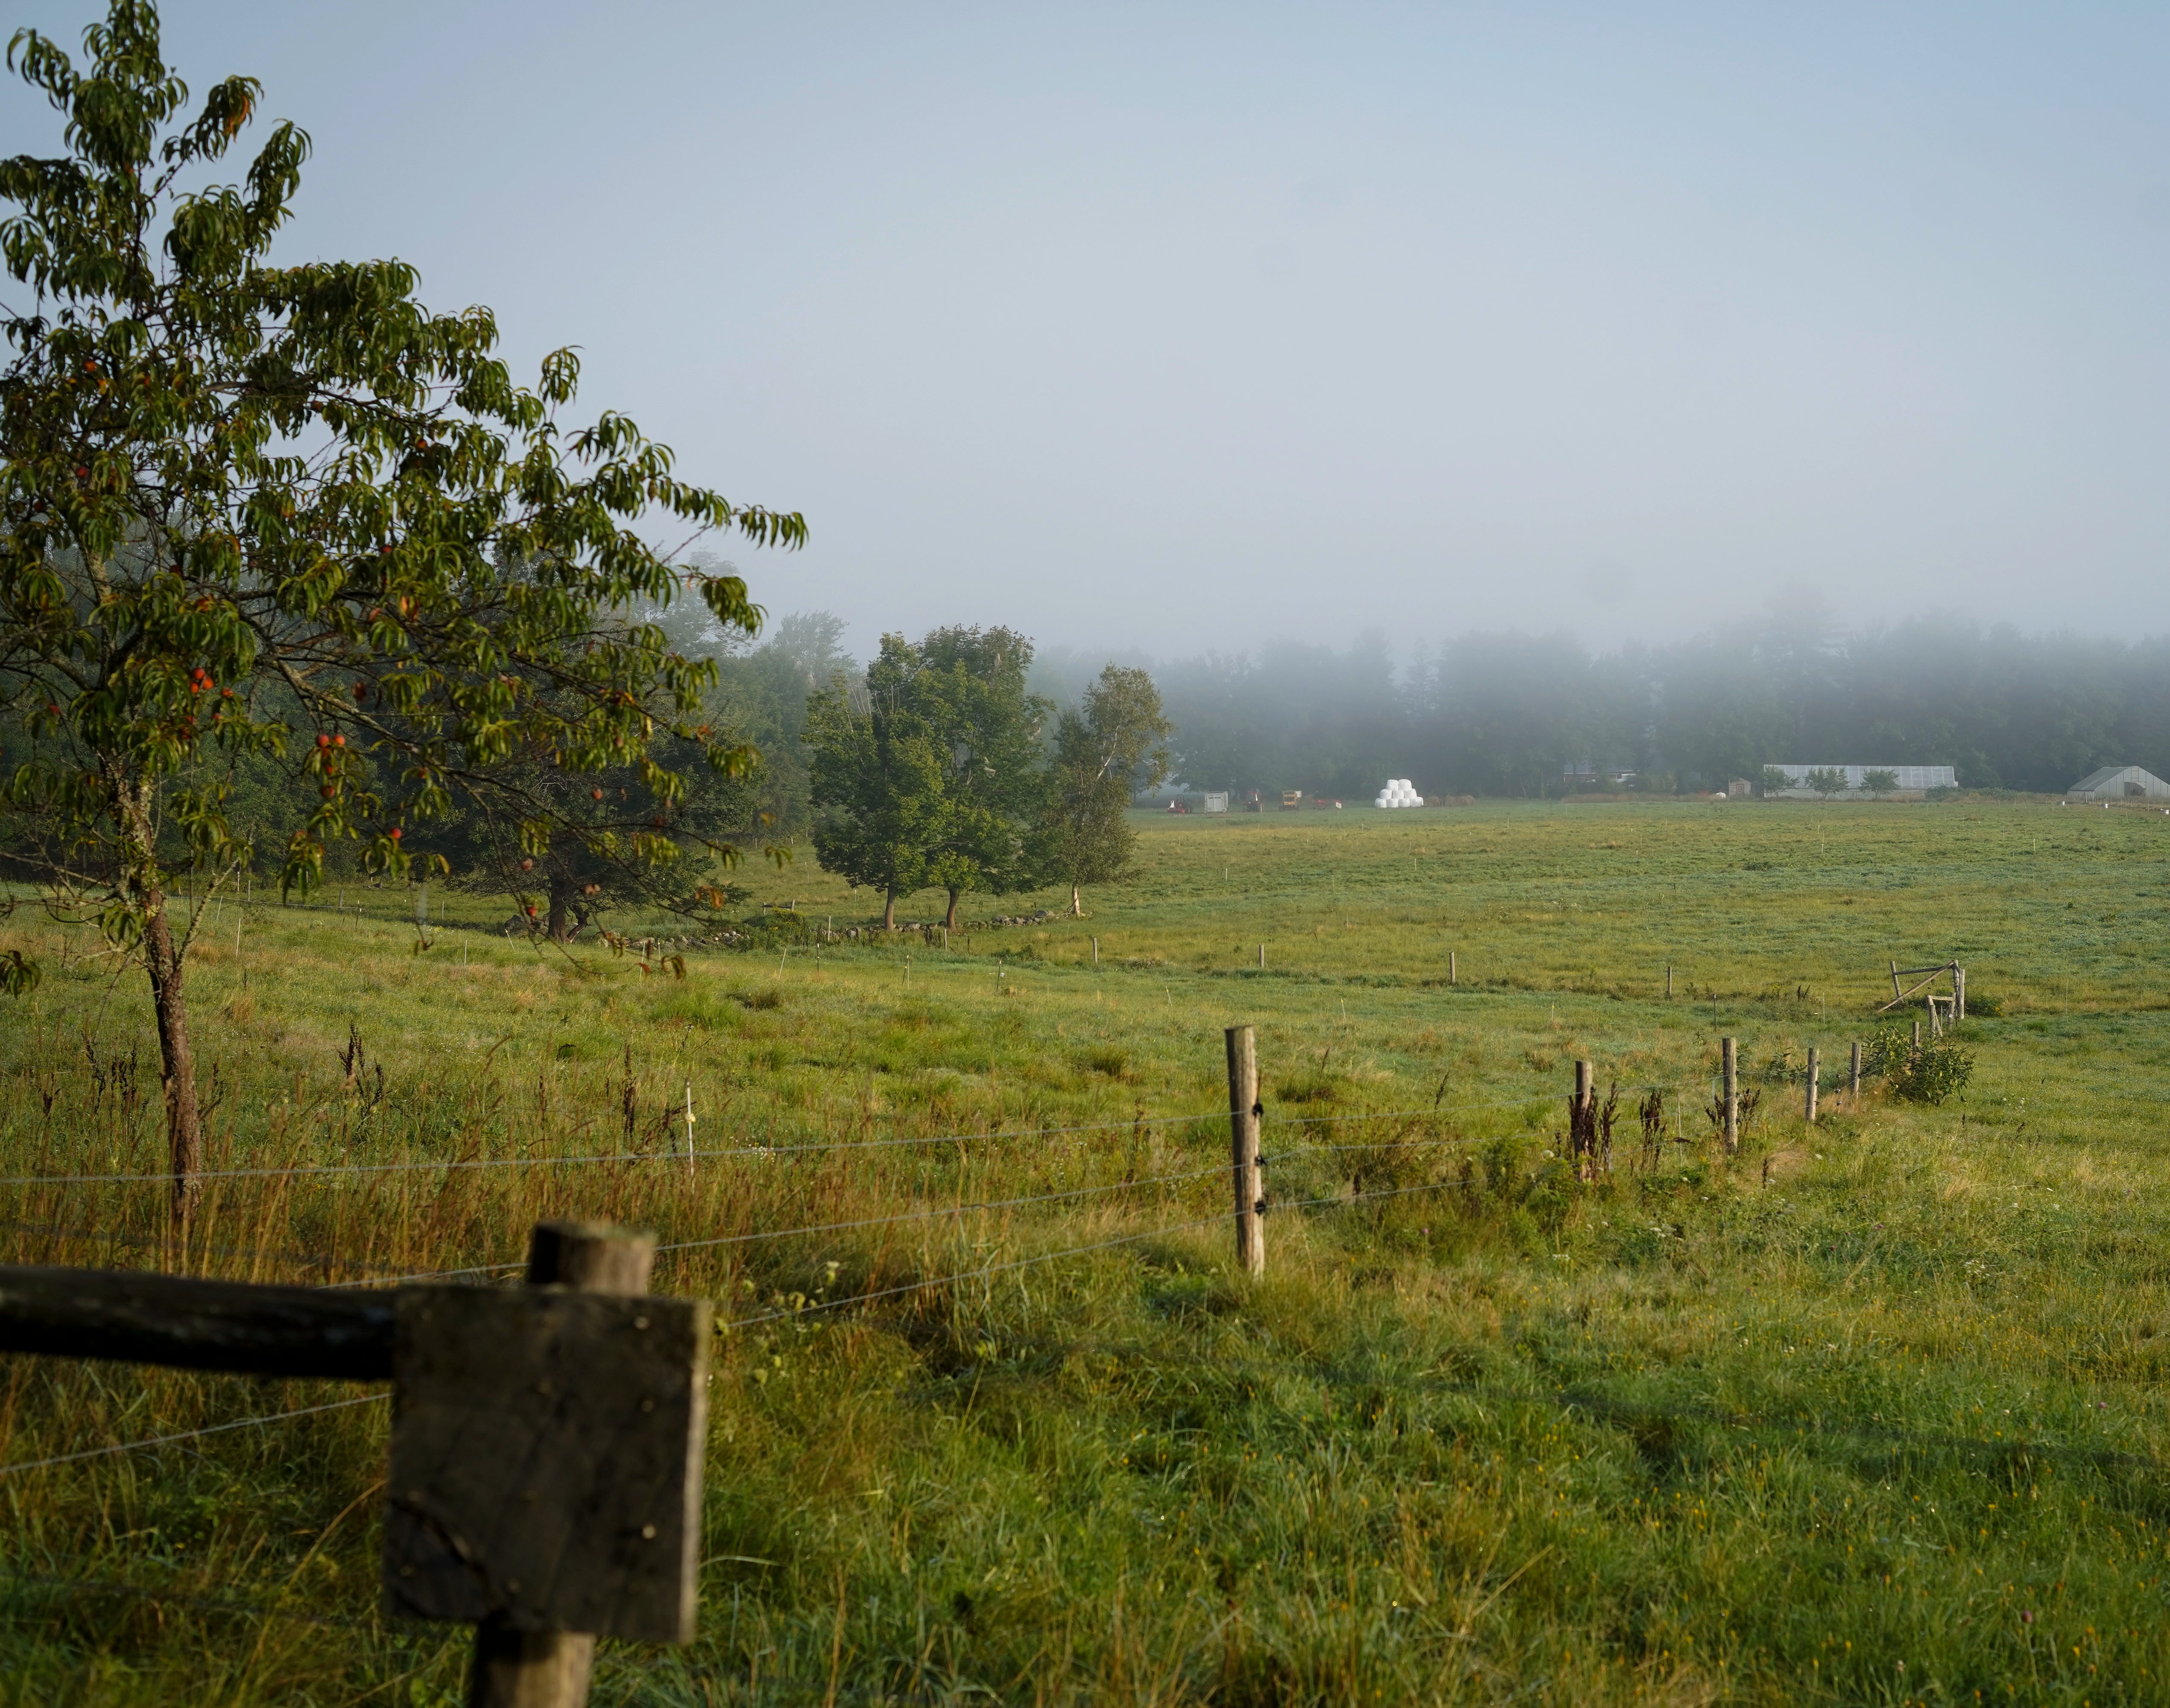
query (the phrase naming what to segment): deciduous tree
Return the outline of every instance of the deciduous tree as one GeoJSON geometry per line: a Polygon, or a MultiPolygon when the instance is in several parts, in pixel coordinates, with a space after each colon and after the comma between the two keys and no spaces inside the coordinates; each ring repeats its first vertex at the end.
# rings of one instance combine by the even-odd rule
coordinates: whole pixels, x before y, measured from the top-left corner
{"type": "Polygon", "coordinates": [[[1034,837],[1045,782],[1040,746],[1051,704],[1025,690],[1031,643],[1009,630],[953,627],[934,630],[917,643],[887,635],[859,692],[840,684],[814,697],[808,713],[817,857],[824,868],[885,893],[885,926],[894,928],[895,900],[917,889],[937,886],[948,892],[947,921],[954,926],[961,895],[975,891],[1006,893],[1035,883],[1034,837]]]}
{"type": "Polygon", "coordinates": [[[83,65],[35,31],[14,36],[8,63],[65,118],[64,153],[0,162],[0,192],[16,209],[0,232],[7,271],[25,292],[0,314],[13,357],[0,379],[0,699],[25,734],[3,773],[18,851],[43,857],[62,915],[93,921],[147,970],[160,1043],[176,1211],[188,1212],[202,1148],[183,983],[186,945],[167,907],[178,869],[228,874],[251,857],[227,825],[217,761],[253,752],[307,778],[309,806],[275,852],[285,890],[307,891],[335,839],[356,839],[372,870],[407,873],[413,825],[478,799],[532,858],[564,836],[606,840],[631,860],[675,858],[669,826],[685,784],[655,754],[660,735],[724,771],[749,757],[692,723],[708,674],[625,613],[693,593],[720,622],[751,630],[760,617],[737,576],[683,572],[636,527],[652,511],[691,535],[729,528],[761,542],[797,545],[804,524],[679,479],[670,452],[615,413],[569,428],[578,366],[569,350],[548,357],[532,390],[513,382],[487,309],[432,312],[403,262],[271,264],[311,145],[301,129],[279,122],[236,183],[218,183],[219,166],[259,109],[257,81],[229,77],[196,103],[162,56],[157,11],[145,0],[119,0],[86,35],[83,65]],[[617,768],[639,774],[647,793],[639,819],[570,814],[562,779],[617,768]]]}
{"type": "Polygon", "coordinates": [[[1166,743],[1173,733],[1152,677],[1142,670],[1109,665],[1083,696],[1082,711],[1062,713],[1056,732],[1040,861],[1047,875],[1070,883],[1072,915],[1082,915],[1082,885],[1114,882],[1129,870],[1136,835],[1125,814],[1136,792],[1158,787],[1170,767],[1166,743]]]}

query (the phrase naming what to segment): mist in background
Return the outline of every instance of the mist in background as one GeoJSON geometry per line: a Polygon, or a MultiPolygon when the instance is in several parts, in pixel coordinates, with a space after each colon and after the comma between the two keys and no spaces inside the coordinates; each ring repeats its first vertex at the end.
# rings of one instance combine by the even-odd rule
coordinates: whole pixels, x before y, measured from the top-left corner
{"type": "MultiPolygon", "coordinates": [[[[171,4],[167,44],[198,89],[235,70],[265,79],[267,116],[293,116],[316,140],[288,255],[406,258],[435,305],[490,304],[519,371],[564,342],[582,347],[587,408],[618,407],[677,450],[687,476],[809,516],[812,547],[743,566],[771,608],[842,612],[861,656],[884,630],[998,622],[1061,644],[1180,657],[1383,634],[1398,669],[1456,635],[1518,629],[1614,650],[1821,606],[1852,631],[1935,610],[2096,638],[2170,631],[2164,278],[2170,277],[2170,14],[2159,7],[924,7],[418,6],[171,4]]],[[[51,151],[55,118],[21,93],[0,105],[0,148],[51,151]]],[[[32,0],[13,15],[72,42],[94,7],[32,0]]]]}

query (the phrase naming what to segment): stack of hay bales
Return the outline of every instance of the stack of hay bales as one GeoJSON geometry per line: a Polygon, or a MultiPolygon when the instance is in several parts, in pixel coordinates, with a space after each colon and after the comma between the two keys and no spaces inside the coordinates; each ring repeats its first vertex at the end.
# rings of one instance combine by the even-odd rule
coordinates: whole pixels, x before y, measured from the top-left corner
{"type": "Polygon", "coordinates": [[[1384,809],[1421,807],[1424,803],[1423,798],[1414,789],[1409,779],[1390,779],[1375,799],[1375,807],[1384,809]]]}

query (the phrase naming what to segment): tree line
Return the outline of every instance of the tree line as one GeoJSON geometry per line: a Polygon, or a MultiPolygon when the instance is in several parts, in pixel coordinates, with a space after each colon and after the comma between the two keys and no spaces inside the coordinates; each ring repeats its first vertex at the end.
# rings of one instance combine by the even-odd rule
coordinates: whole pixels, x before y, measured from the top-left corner
{"type": "MultiPolygon", "coordinates": [[[[1848,634],[1813,613],[1713,632],[1671,643],[1595,650],[1567,636],[1467,635],[1398,662],[1384,636],[1371,633],[1344,649],[1293,643],[1149,665],[1172,723],[1175,778],[1190,789],[1298,789],[1334,797],[1368,798],[1387,777],[1410,776],[1425,793],[1537,798],[1562,793],[1569,768],[1586,765],[1600,774],[1635,771],[1638,787],[1661,791],[1719,787],[1775,764],[1953,765],[1962,787],[2058,793],[2101,765],[2134,764],[2170,776],[2170,639],[2129,641],[2021,633],[1948,616],[1910,619],[1848,634]]],[[[1043,656],[1040,686],[1060,700],[1088,656],[1056,649],[1043,656]]]]}

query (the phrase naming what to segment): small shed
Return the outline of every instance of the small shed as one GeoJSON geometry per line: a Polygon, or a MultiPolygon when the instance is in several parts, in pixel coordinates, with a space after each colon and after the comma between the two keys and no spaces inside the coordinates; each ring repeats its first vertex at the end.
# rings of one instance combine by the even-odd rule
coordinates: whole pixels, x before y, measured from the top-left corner
{"type": "Polygon", "coordinates": [[[2067,789],[2066,798],[2097,801],[2140,799],[2170,801],[2170,784],[2138,766],[2114,766],[2100,768],[2067,789]]]}

